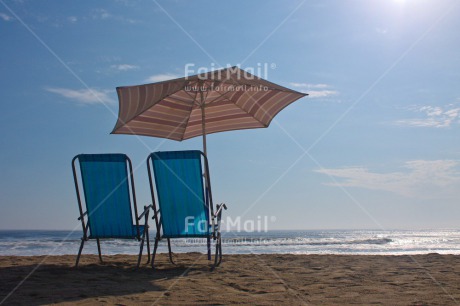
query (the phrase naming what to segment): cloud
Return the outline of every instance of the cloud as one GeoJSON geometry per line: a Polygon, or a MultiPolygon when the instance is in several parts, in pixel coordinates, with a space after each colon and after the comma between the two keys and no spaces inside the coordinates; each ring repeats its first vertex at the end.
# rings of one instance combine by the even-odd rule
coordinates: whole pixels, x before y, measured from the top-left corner
{"type": "Polygon", "coordinates": [[[373,172],[364,167],[350,167],[331,169],[321,169],[314,171],[320,173],[325,174],[333,178],[334,182],[326,185],[334,186],[364,188],[365,189],[386,191],[399,194],[408,197],[428,197],[441,194],[446,195],[448,190],[458,190],[460,186],[460,162],[455,160],[415,160],[406,162],[400,171],[384,173],[378,172],[373,172]]]}
{"type": "Polygon", "coordinates": [[[104,9],[94,9],[91,14],[91,18],[94,20],[112,20],[119,21],[125,23],[131,23],[129,24],[139,23],[139,21],[134,19],[127,18],[121,15],[115,15],[104,9]]]}
{"type": "Polygon", "coordinates": [[[394,124],[402,126],[419,127],[447,128],[453,125],[453,124],[460,123],[460,107],[454,105],[454,104],[450,104],[442,107],[438,106],[413,106],[409,108],[409,110],[418,114],[418,118],[413,118],[398,120],[394,124]]]}
{"type": "Polygon", "coordinates": [[[380,34],[384,35],[388,33],[388,29],[384,28],[376,28],[375,31],[379,34],[380,34]]]}
{"type": "Polygon", "coordinates": [[[92,18],[97,20],[98,19],[102,19],[102,20],[110,18],[114,16],[107,11],[108,10],[102,9],[95,9],[92,14],[92,18]]]}
{"type": "Polygon", "coordinates": [[[4,13],[0,13],[0,18],[3,20],[9,22],[7,21],[12,21],[13,19],[14,18],[4,13]]]}
{"type": "Polygon", "coordinates": [[[125,64],[119,64],[117,65],[111,65],[111,68],[116,69],[121,71],[125,71],[132,70],[140,68],[139,67],[135,65],[125,64]]]}
{"type": "Polygon", "coordinates": [[[164,81],[172,79],[181,78],[178,75],[169,73],[164,73],[166,74],[161,74],[153,75],[149,77],[145,80],[145,82],[150,83],[152,83],[164,81]]]}
{"type": "Polygon", "coordinates": [[[305,93],[308,93],[308,97],[311,98],[320,98],[327,97],[331,96],[338,95],[338,91],[328,90],[319,90],[321,91],[315,90],[308,90],[310,91],[305,91],[305,93]]]}
{"type": "Polygon", "coordinates": [[[339,92],[335,90],[329,90],[330,86],[326,84],[321,84],[299,83],[290,83],[291,86],[296,88],[300,91],[309,94],[309,98],[322,98],[337,95],[339,94],[339,92]]]}
{"type": "Polygon", "coordinates": [[[63,88],[62,88],[44,88],[49,92],[51,92],[74,101],[78,103],[83,105],[98,104],[111,104],[115,102],[109,95],[112,91],[110,90],[85,89],[76,90],[63,88]]]}
{"type": "Polygon", "coordinates": [[[290,83],[291,86],[301,88],[316,89],[320,89],[329,88],[330,86],[326,84],[318,84],[300,83],[290,83]]]}
{"type": "Polygon", "coordinates": [[[75,16],[71,16],[67,18],[68,21],[72,23],[76,23],[78,20],[79,19],[75,16]]]}

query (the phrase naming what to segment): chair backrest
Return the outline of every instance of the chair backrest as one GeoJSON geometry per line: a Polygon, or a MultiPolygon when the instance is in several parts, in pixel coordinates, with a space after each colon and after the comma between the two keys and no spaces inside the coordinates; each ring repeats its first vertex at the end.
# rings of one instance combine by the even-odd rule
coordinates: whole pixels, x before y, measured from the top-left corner
{"type": "MultiPolygon", "coordinates": [[[[133,218],[131,206],[130,181],[134,192],[134,185],[132,179],[132,167],[129,158],[123,154],[81,154],[74,157],[73,167],[76,180],[75,159],[79,161],[82,182],[90,235],[89,238],[130,238],[139,237],[139,228],[136,220],[137,226],[133,225],[133,218]],[[129,176],[127,168],[129,164],[130,169],[129,176]]],[[[77,181],[76,182],[77,193],[79,198],[80,212],[82,210],[77,181]]],[[[137,215],[137,209],[135,201],[135,197],[133,197],[135,211],[137,215]]]]}
{"type": "MultiPolygon", "coordinates": [[[[203,154],[199,151],[172,151],[168,152],[156,152],[151,154],[148,159],[153,162],[151,167],[149,160],[147,164],[150,178],[152,177],[150,173],[152,167],[154,175],[157,198],[161,216],[159,222],[162,228],[163,234],[162,236],[167,238],[188,237],[206,237],[210,235],[209,208],[205,196],[204,179],[203,175],[202,158],[203,154]]],[[[152,198],[154,196],[153,185],[151,181],[152,198]]]]}

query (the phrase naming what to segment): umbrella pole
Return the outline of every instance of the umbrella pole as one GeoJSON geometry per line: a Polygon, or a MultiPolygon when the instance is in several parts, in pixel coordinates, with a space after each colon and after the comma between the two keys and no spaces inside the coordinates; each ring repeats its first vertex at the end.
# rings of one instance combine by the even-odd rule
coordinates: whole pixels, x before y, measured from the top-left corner
{"type": "Polygon", "coordinates": [[[203,147],[203,151],[205,155],[206,156],[207,156],[207,152],[206,137],[206,133],[205,118],[205,114],[204,103],[201,107],[202,117],[202,129],[203,147]]]}
{"type": "Polygon", "coordinates": [[[200,103],[202,118],[202,128],[203,146],[203,152],[207,158],[206,134],[206,127],[205,120],[206,122],[205,108],[205,104],[203,91],[200,90],[200,103]]]}
{"type": "MultiPolygon", "coordinates": [[[[203,147],[203,152],[207,159],[206,133],[206,129],[205,118],[206,120],[205,111],[205,105],[204,100],[203,93],[204,92],[200,91],[201,105],[200,104],[202,116],[202,127],[203,147]]],[[[207,237],[207,253],[208,260],[211,260],[211,242],[210,237],[207,237]]],[[[209,188],[208,183],[207,174],[206,172],[204,173],[205,179],[205,183],[206,197],[208,197],[209,188]]],[[[212,223],[213,230],[214,230],[214,223],[212,223]]]]}

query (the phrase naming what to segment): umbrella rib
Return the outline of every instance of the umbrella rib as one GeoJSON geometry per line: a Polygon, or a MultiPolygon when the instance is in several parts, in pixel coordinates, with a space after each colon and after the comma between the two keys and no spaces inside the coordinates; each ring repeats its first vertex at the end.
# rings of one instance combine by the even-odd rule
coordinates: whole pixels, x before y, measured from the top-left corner
{"type": "MultiPolygon", "coordinates": [[[[193,92],[195,92],[195,96],[193,97],[191,93],[190,95],[190,91],[193,91],[191,90],[184,90],[185,93],[191,98],[195,101],[196,101],[196,95],[197,97],[196,90],[193,92]]],[[[194,82],[190,81],[188,87],[189,85],[191,89],[193,86],[197,86],[198,85],[199,87],[199,83],[198,80],[197,80],[192,81],[194,82]]]]}
{"type": "Polygon", "coordinates": [[[245,110],[238,105],[234,103],[232,103],[233,101],[227,98],[224,99],[226,100],[220,100],[222,101],[226,101],[231,102],[231,104],[239,109],[248,116],[248,117],[253,119],[261,124],[262,126],[267,127],[269,126],[265,124],[255,117],[249,114],[248,111],[245,110]]]}
{"type": "MultiPolygon", "coordinates": [[[[192,111],[191,110],[189,114],[182,123],[186,125],[185,126],[184,133],[182,134],[181,141],[185,139],[184,137],[185,137],[186,132],[188,124],[188,123],[190,120],[191,115],[192,111]]],[[[198,101],[197,100],[197,98],[198,92],[195,92],[195,97],[193,97],[194,102],[198,101]]],[[[194,104],[193,103],[191,108],[193,109],[194,104]]],[[[190,93],[190,97],[192,98],[192,96],[190,93]]]]}
{"type": "MultiPolygon", "coordinates": [[[[247,111],[243,109],[239,106],[236,104],[234,102],[233,104],[231,99],[227,97],[223,97],[227,94],[231,93],[233,91],[227,91],[223,94],[216,92],[221,96],[219,97],[218,97],[206,104],[210,104],[216,102],[219,98],[223,98],[224,99],[219,101],[227,101],[231,103],[236,107],[240,109],[241,111],[261,124],[262,126],[266,127],[269,125],[266,125],[262,122],[256,118],[250,115],[247,111]]],[[[227,79],[233,81],[236,85],[240,85],[233,80],[233,79],[227,79]]],[[[225,81],[220,81],[219,83],[225,84],[225,81]]],[[[206,95],[205,100],[209,93],[209,92],[206,92],[206,95]]],[[[195,95],[195,102],[196,100],[197,92],[195,95]]],[[[252,97],[249,98],[253,99],[252,97]]]]}
{"type": "MultiPolygon", "coordinates": [[[[309,94],[302,93],[285,87],[261,78],[255,75],[253,75],[240,69],[240,70],[253,77],[260,82],[267,83],[262,86],[266,86],[268,89],[277,91],[282,92],[286,92],[297,93],[305,96],[309,94]]],[[[233,81],[237,84],[246,85],[252,87],[261,87],[256,85],[244,83],[239,83],[233,79],[234,77],[235,76],[230,76],[229,80],[230,79],[233,81]]],[[[234,68],[236,67],[231,67],[234,68]]]]}
{"type": "MultiPolygon", "coordinates": [[[[251,115],[252,114],[248,114],[250,113],[239,106],[240,105],[234,104],[236,106],[240,109],[250,117],[259,122],[262,126],[267,127],[269,126],[267,125],[262,122],[257,118],[256,117],[251,115]]],[[[249,97],[251,100],[255,100],[250,96],[249,97]]],[[[268,113],[265,111],[264,109],[264,113],[268,113]]],[[[243,92],[243,94],[245,93],[247,92],[243,92]]]]}
{"type": "MultiPolygon", "coordinates": [[[[306,95],[308,94],[303,93],[293,90],[286,88],[288,89],[282,89],[270,87],[271,86],[262,85],[262,87],[267,87],[268,90],[280,92],[293,93],[297,93],[305,96],[306,95]]],[[[242,85],[251,87],[255,88],[259,88],[261,87],[259,83],[259,85],[257,85],[246,83],[236,83],[241,86],[242,85]]]]}
{"type": "Polygon", "coordinates": [[[184,90],[185,93],[191,98],[195,101],[196,97],[196,94],[195,97],[191,96],[193,95],[188,92],[190,91],[184,90]]]}
{"type": "MultiPolygon", "coordinates": [[[[253,116],[247,111],[235,103],[232,104],[237,107],[243,112],[247,114],[247,115],[255,120],[265,127],[268,127],[268,125],[264,124],[264,123],[254,116],[253,116]]],[[[253,97],[246,93],[248,93],[246,90],[242,92],[243,95],[246,94],[248,95],[248,98],[254,102],[256,102],[256,101],[253,97]]],[[[238,86],[241,86],[241,84],[236,81],[232,78],[230,78],[230,82],[231,81],[238,86]]],[[[262,110],[265,112],[263,113],[267,113],[267,111],[265,111],[262,107],[262,110]]],[[[256,87],[251,85],[250,85],[252,87],[256,87]]],[[[231,91],[227,91],[227,93],[229,92],[231,91]]],[[[228,101],[232,102],[231,100],[228,101]]]]}
{"type": "Polygon", "coordinates": [[[219,95],[219,97],[217,97],[213,100],[206,104],[211,104],[217,101],[217,100],[221,98],[225,99],[220,101],[230,101],[230,102],[232,101],[228,98],[224,96],[232,91],[227,91],[223,94],[220,94],[222,93],[216,91],[219,95]]]}
{"type": "MultiPolygon", "coordinates": [[[[270,88],[271,91],[283,92],[300,94],[304,96],[308,94],[301,93],[293,90],[288,89],[286,90],[282,90],[275,88],[270,88]]],[[[250,115],[247,111],[240,107],[236,104],[233,104],[238,107],[243,111],[260,123],[265,127],[268,127],[271,121],[267,124],[266,124],[262,122],[254,116],[250,115]]],[[[251,95],[249,95],[248,91],[244,90],[242,95],[246,94],[246,95],[250,101],[251,99],[253,102],[257,102],[256,98],[255,100],[251,95]]],[[[260,106],[259,110],[262,110],[264,114],[269,116],[273,118],[276,114],[272,117],[267,110],[265,110],[263,106],[260,106]]],[[[242,85],[246,85],[247,86],[248,85],[244,83],[240,83],[232,78],[231,77],[231,81],[240,86],[242,85]]],[[[267,82],[271,84],[274,84],[270,82],[259,78],[259,80],[262,80],[267,82]]],[[[250,87],[254,87],[257,88],[259,87],[249,84],[250,87]]]]}
{"type": "MultiPolygon", "coordinates": [[[[190,115],[189,114],[181,123],[181,124],[173,129],[166,138],[170,138],[169,135],[171,135],[177,131],[179,127],[181,127],[185,125],[184,133],[182,133],[182,135],[180,139],[181,141],[185,139],[184,137],[187,124],[190,119],[190,115]]],[[[141,115],[147,111],[151,108],[151,106],[134,115],[129,119],[125,121],[129,122],[131,121],[135,118],[141,115]]],[[[177,93],[177,91],[171,93],[164,96],[153,105],[155,105],[177,93]]],[[[186,84],[190,81],[186,80],[185,79],[182,83],[182,88],[186,86],[186,84]]],[[[127,124],[123,121],[123,126],[127,124]]],[[[194,105],[192,103],[191,107],[192,109],[194,105]]],[[[195,95],[194,102],[196,99],[196,93],[195,95]]]]}
{"type": "MultiPolygon", "coordinates": [[[[249,117],[260,123],[260,124],[265,127],[269,127],[268,126],[262,122],[257,118],[251,115],[245,110],[238,105],[234,103],[232,103],[233,101],[229,98],[228,97],[224,97],[225,95],[230,93],[233,91],[228,90],[223,94],[217,92],[220,96],[209,102],[208,104],[210,104],[217,101],[220,97],[224,99],[219,101],[227,101],[231,103],[233,105],[238,108],[249,117]]],[[[231,78],[227,79],[233,83],[232,85],[235,85],[240,86],[240,84],[231,78]]],[[[250,95],[249,98],[250,99],[254,101],[256,101],[250,95]]],[[[221,81],[222,85],[223,84],[227,83],[225,81],[221,81]]],[[[245,91],[243,91],[243,94],[248,93],[245,91]]],[[[253,88],[255,86],[249,85],[253,88]]],[[[264,109],[264,113],[268,113],[265,111],[264,109]]]]}
{"type": "MultiPolygon", "coordinates": [[[[128,119],[122,121],[123,125],[125,125],[131,121],[135,118],[141,115],[147,111],[153,106],[151,105],[148,107],[144,107],[146,108],[138,112],[133,115],[128,119]]],[[[156,101],[153,105],[155,105],[167,98],[175,94],[178,91],[176,91],[169,94],[167,94],[162,97],[156,101]]],[[[185,87],[186,82],[182,82],[183,84],[182,88],[184,85],[185,87]]],[[[120,87],[116,88],[121,90],[124,87],[120,87]]],[[[135,87],[139,87],[137,86],[132,86],[135,87]]],[[[177,82],[179,82],[178,80],[177,82]]],[[[164,83],[163,81],[162,83],[164,83]]]]}

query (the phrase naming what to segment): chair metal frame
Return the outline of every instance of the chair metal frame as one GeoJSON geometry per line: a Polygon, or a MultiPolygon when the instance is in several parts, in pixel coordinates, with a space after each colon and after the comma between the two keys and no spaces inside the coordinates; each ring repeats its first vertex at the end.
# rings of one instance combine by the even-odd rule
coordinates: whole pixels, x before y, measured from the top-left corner
{"type": "MultiPolygon", "coordinates": [[[[216,246],[213,268],[219,266],[222,260],[222,242],[220,230],[222,210],[227,208],[226,204],[222,203],[216,205],[216,213],[214,210],[212,195],[208,161],[207,157],[203,152],[199,151],[204,163],[201,164],[204,169],[203,177],[205,181],[204,187],[205,203],[209,210],[210,214],[208,214],[209,222],[208,226],[211,226],[211,232],[207,239],[207,248],[208,260],[211,260],[211,239],[215,240],[215,248],[216,246]]],[[[161,212],[159,208],[157,208],[155,196],[155,184],[152,173],[153,165],[153,160],[152,156],[156,153],[151,153],[147,159],[147,163],[149,182],[154,214],[151,218],[155,220],[156,232],[155,240],[151,263],[153,269],[158,243],[165,237],[162,237],[162,231],[161,212]]],[[[172,264],[175,264],[172,257],[171,245],[170,238],[166,238],[168,246],[169,259],[172,264]]]]}
{"type": "MultiPolygon", "coordinates": [[[[150,209],[153,208],[152,204],[144,206],[144,210],[139,216],[138,214],[133,173],[132,163],[129,157],[124,154],[120,154],[125,156],[126,163],[129,169],[127,180],[131,182],[128,185],[131,186],[129,194],[131,195],[129,204],[132,212],[134,205],[135,224],[137,231],[136,235],[130,238],[133,238],[140,242],[140,248],[137,265],[139,268],[141,260],[144,243],[147,239],[147,250],[148,258],[147,265],[150,261],[150,246],[148,228],[149,230],[148,220],[150,209]],[[139,221],[144,217],[144,230],[142,236],[140,234],[140,228],[139,221]]],[[[76,162],[81,156],[88,155],[112,155],[110,154],[79,154],[72,159],[72,168],[76,192],[80,215],[78,218],[82,225],[83,234],[75,265],[77,268],[84,245],[85,241],[89,241],[91,239],[96,239],[97,243],[98,253],[100,262],[103,263],[100,242],[101,238],[88,236],[88,230],[91,231],[90,225],[88,221],[88,218],[91,212],[83,211],[81,192],[78,182],[78,177],[76,167],[76,162]]],[[[126,237],[103,237],[105,238],[130,239],[126,237]]]]}

